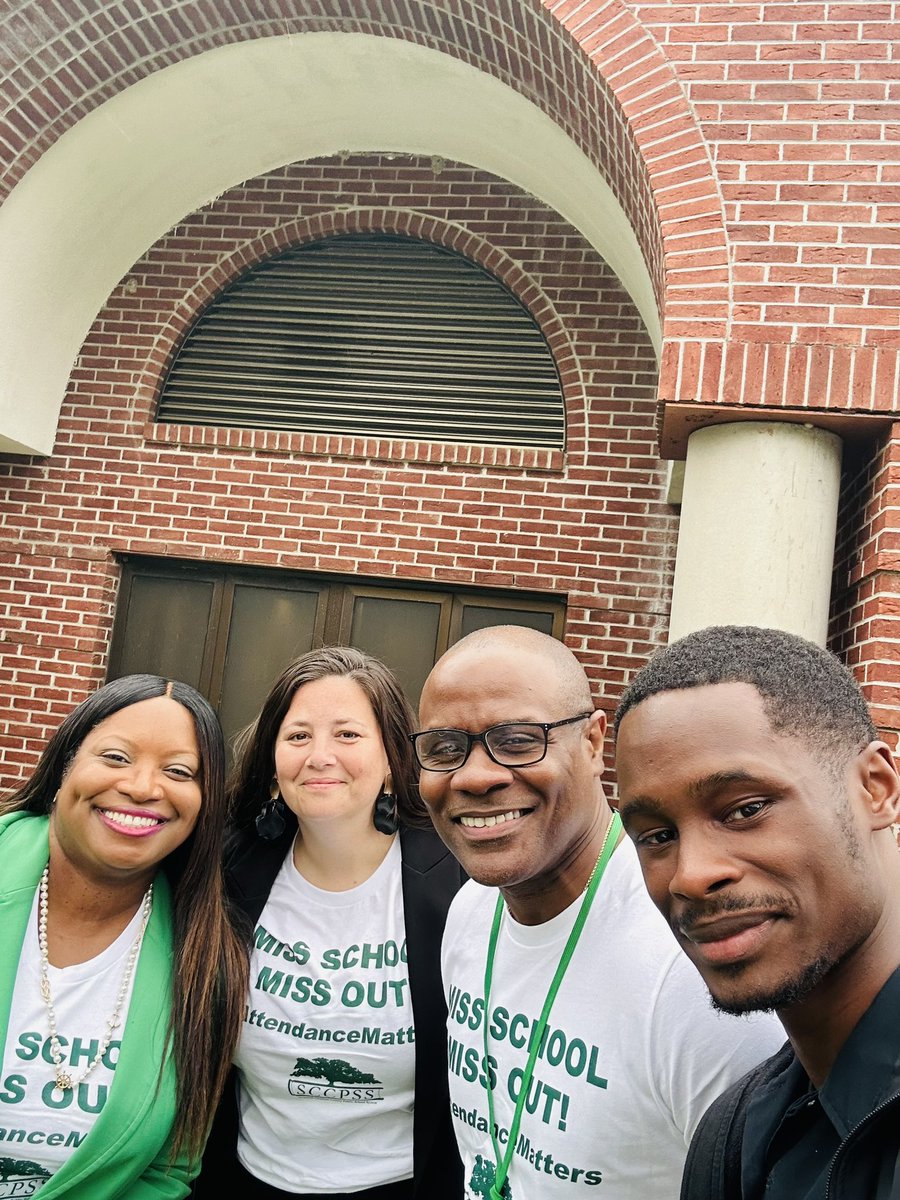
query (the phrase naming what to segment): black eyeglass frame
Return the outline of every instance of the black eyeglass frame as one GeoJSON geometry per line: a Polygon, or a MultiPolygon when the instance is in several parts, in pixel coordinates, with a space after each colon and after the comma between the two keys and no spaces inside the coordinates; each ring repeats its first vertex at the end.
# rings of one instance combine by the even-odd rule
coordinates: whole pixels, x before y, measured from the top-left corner
{"type": "Polygon", "coordinates": [[[584,712],[575,716],[553,722],[507,721],[498,723],[476,734],[453,728],[431,729],[408,734],[413,745],[416,759],[421,769],[437,773],[449,773],[460,769],[467,761],[475,744],[480,743],[490,759],[498,765],[511,769],[536,765],[546,757],[549,745],[549,732],[554,729],[593,717],[593,712],[584,712]],[[487,737],[499,728],[522,727],[540,728],[544,736],[544,745],[540,756],[527,762],[518,761],[514,763],[504,762],[498,759],[488,744],[487,737]],[[417,739],[442,733],[451,733],[463,736],[466,740],[466,749],[461,761],[450,767],[441,767],[427,766],[421,759],[417,739]]]}

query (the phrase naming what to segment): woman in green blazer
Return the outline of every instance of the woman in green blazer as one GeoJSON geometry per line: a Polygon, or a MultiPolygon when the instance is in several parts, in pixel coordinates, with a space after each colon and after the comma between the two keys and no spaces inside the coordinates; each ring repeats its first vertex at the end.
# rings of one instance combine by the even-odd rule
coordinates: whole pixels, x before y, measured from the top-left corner
{"type": "Polygon", "coordinates": [[[0,806],[0,1195],[79,1200],[175,1200],[188,1194],[237,1036],[246,981],[246,957],[226,912],[220,862],[224,809],[224,746],[216,717],[204,698],[184,684],[140,674],[108,683],[71,713],[50,741],[31,779],[0,806]]]}

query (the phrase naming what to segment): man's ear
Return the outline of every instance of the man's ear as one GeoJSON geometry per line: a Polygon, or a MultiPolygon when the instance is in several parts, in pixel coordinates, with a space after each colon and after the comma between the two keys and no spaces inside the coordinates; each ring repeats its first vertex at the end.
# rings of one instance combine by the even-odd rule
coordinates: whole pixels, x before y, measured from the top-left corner
{"type": "Polygon", "coordinates": [[[597,708],[592,714],[588,723],[587,735],[591,745],[591,752],[592,758],[597,768],[597,774],[602,774],[604,767],[604,746],[607,723],[605,712],[597,708]]]}
{"type": "Polygon", "coordinates": [[[867,815],[871,828],[875,830],[886,828],[900,820],[900,775],[889,746],[884,741],[872,741],[860,751],[856,763],[860,781],[868,798],[867,815]]]}

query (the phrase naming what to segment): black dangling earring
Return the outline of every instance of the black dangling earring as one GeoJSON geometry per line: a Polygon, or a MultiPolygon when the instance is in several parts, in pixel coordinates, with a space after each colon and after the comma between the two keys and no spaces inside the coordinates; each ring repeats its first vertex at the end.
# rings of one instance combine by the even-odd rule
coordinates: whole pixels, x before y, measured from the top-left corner
{"type": "Polygon", "coordinates": [[[264,840],[277,840],[285,830],[285,805],[280,795],[277,780],[273,779],[270,789],[270,797],[263,804],[255,819],[257,835],[264,840]]]}
{"type": "Polygon", "coordinates": [[[382,789],[377,797],[374,808],[373,821],[374,826],[380,833],[390,836],[397,832],[399,824],[396,797],[391,793],[382,789]]]}

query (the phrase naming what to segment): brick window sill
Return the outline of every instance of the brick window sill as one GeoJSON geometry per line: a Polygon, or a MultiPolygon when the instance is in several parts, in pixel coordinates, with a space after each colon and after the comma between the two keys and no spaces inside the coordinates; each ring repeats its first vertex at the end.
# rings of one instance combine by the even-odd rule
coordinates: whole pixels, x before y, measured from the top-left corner
{"type": "Polygon", "coordinates": [[[275,454],[324,456],[341,458],[474,466],[554,472],[561,472],[566,464],[563,450],[541,448],[419,441],[370,437],[358,437],[302,432],[155,423],[146,423],[141,433],[148,442],[275,454]]]}

